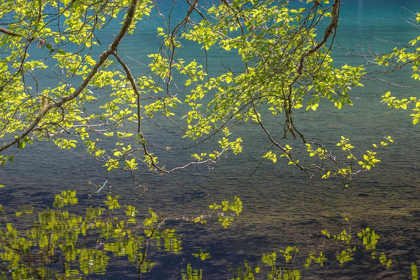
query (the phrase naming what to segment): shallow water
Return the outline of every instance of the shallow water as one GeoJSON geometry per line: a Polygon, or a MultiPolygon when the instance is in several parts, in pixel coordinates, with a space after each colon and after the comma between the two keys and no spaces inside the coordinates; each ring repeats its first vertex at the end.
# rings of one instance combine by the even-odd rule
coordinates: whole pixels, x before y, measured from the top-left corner
{"type": "MultiPolygon", "coordinates": [[[[364,81],[365,87],[351,91],[356,98],[353,106],[334,111],[332,104],[324,104],[315,112],[301,112],[295,115],[295,122],[308,138],[333,146],[338,142],[341,135],[348,137],[357,149],[362,152],[389,135],[393,137],[394,143],[380,151],[381,163],[370,172],[358,176],[344,192],[340,181],[315,179],[310,180],[296,168],[289,166],[284,162],[275,165],[265,161],[257,168],[262,154],[270,145],[264,135],[252,125],[243,125],[236,129],[244,135],[244,152],[237,156],[230,156],[213,168],[199,167],[166,176],[159,176],[145,172],[139,172],[139,179],[149,190],[137,199],[138,189],[134,187],[126,173],[118,172],[108,174],[108,180],[112,186],[112,191],[121,195],[121,201],[135,203],[143,213],[150,207],[166,216],[181,217],[207,211],[208,205],[214,202],[239,196],[243,202],[243,211],[226,230],[216,223],[205,225],[170,220],[165,226],[175,228],[183,237],[183,249],[178,255],[155,251],[150,257],[158,264],[150,272],[143,275],[141,279],[181,279],[180,270],[190,262],[194,268],[203,269],[203,279],[225,279],[230,276],[229,269],[239,265],[246,259],[250,263],[256,263],[264,253],[271,253],[290,245],[300,246],[308,251],[326,242],[320,235],[322,229],[328,228],[333,233],[347,227],[346,217],[355,231],[368,227],[373,228],[381,237],[378,247],[393,260],[393,265],[386,269],[360,255],[357,260],[341,267],[301,270],[306,279],[407,279],[410,275],[410,263],[420,264],[420,169],[419,154],[420,125],[412,126],[408,111],[393,111],[380,102],[381,96],[389,90],[401,96],[418,95],[418,88],[404,88],[377,81],[364,81]],[[201,249],[211,254],[212,258],[202,262],[191,255],[201,249]]],[[[77,189],[82,206],[103,200],[107,196],[105,191],[95,195],[96,188],[88,183],[102,184],[107,174],[100,164],[80,151],[71,152],[59,150],[50,143],[36,143],[27,149],[19,151],[14,163],[0,169],[1,183],[7,186],[1,191],[0,202],[4,208],[18,210],[23,205],[33,205],[37,210],[51,205],[56,193],[68,189],[77,189]]],[[[366,46],[379,53],[391,50],[394,44],[383,41],[405,43],[418,35],[418,31],[405,20],[411,16],[410,11],[420,11],[420,1],[406,1],[355,0],[343,2],[337,39],[341,46],[367,52],[366,46]]],[[[146,55],[154,51],[159,41],[155,36],[156,21],[141,23],[138,33],[127,38],[121,53],[138,61],[146,61],[146,55]]],[[[122,260],[110,264],[107,275],[97,276],[102,279],[137,278],[135,267],[122,260]]],[[[164,144],[178,138],[165,136],[151,123],[143,126],[146,137],[155,143],[164,144]]],[[[220,61],[234,68],[236,61],[216,53],[209,63],[210,72],[216,74],[223,70],[220,61]]],[[[410,69],[382,78],[404,85],[416,85],[409,78],[410,69]]],[[[344,54],[340,49],[336,49],[335,60],[338,65],[345,63],[356,65],[365,62],[344,54]]],[[[188,158],[183,151],[175,150],[167,160],[168,165],[188,158]]],[[[202,50],[196,49],[182,54],[190,58],[203,57],[202,50]]],[[[133,73],[143,74],[145,67],[132,61],[133,73]]]]}

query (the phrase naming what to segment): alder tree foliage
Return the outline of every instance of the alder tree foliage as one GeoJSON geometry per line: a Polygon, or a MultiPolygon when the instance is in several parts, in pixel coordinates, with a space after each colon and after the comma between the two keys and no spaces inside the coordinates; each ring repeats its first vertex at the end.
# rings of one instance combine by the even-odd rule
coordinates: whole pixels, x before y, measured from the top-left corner
{"type": "Polygon", "coordinates": [[[311,177],[320,174],[324,177],[341,176],[346,179],[359,172],[368,170],[378,162],[375,149],[392,141],[389,137],[357,159],[348,138],[342,136],[337,145],[343,150],[345,157],[341,160],[320,143],[311,142],[295,123],[293,113],[297,110],[316,110],[321,101],[332,102],[337,109],[353,103],[349,92],[353,87],[362,86],[360,79],[365,73],[363,68],[346,65],[335,67],[330,54],[339,23],[340,0],[308,0],[303,3],[280,0],[231,0],[211,1],[187,0],[188,4],[183,20],[176,23],[170,21],[172,15],[163,15],[159,6],[169,3],[146,0],[123,0],[119,1],[99,0],[33,0],[0,1],[0,57],[0,160],[3,165],[14,158],[14,149],[21,149],[37,141],[53,141],[60,149],[71,149],[81,145],[110,170],[120,168],[133,172],[141,163],[157,173],[168,173],[197,164],[215,164],[225,152],[239,153],[242,149],[242,141],[232,124],[251,122],[256,124],[272,143],[267,152],[262,152],[262,157],[275,162],[282,157],[311,177]],[[197,147],[208,139],[216,140],[218,148],[203,147],[202,153],[193,152],[191,162],[180,162],[178,166],[164,166],[159,163],[156,148],[150,145],[143,132],[146,120],[158,117],[160,122],[166,122],[179,130],[180,136],[192,140],[191,146],[197,147]],[[141,22],[157,16],[162,16],[162,26],[156,26],[156,35],[162,39],[162,45],[156,47],[156,52],[149,55],[150,61],[141,61],[149,65],[149,75],[140,75],[132,70],[136,63],[117,51],[126,38],[142,27],[141,22]],[[237,58],[241,71],[227,69],[222,75],[209,76],[206,64],[201,65],[195,60],[182,59],[184,44],[194,42],[202,47],[203,55],[210,56],[212,50],[222,50],[237,58]],[[100,34],[110,28],[114,21],[121,25],[110,45],[100,44],[100,34]],[[291,142],[309,153],[305,160],[295,158],[291,142]],[[113,140],[115,145],[112,149],[101,144],[104,139],[113,140]],[[267,124],[273,120],[272,115],[276,115],[277,129],[273,130],[267,124]],[[175,94],[172,90],[175,84],[182,85],[182,94],[175,94]]]}

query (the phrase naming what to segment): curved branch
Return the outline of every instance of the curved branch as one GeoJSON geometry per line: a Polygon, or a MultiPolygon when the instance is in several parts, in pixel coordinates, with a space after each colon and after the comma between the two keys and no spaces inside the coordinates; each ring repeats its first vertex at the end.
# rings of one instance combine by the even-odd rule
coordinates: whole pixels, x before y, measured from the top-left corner
{"type": "Polygon", "coordinates": [[[20,37],[24,37],[22,35],[14,33],[8,29],[3,27],[0,27],[0,32],[10,36],[20,37]]]}
{"type": "Polygon", "coordinates": [[[1,152],[17,143],[24,138],[31,132],[35,129],[36,126],[40,123],[43,118],[51,109],[60,107],[64,104],[75,99],[81,94],[84,89],[86,89],[89,83],[98,72],[100,68],[113,53],[115,53],[124,36],[126,35],[128,30],[134,19],[134,17],[138,3],[138,0],[132,0],[129,7],[127,11],[127,16],[123,25],[114,40],[110,45],[108,50],[104,51],[99,57],[99,59],[90,72],[73,94],[69,96],[63,98],[57,102],[47,105],[44,110],[41,110],[39,114],[35,119],[24,132],[20,136],[16,136],[14,140],[7,143],[0,147],[0,152],[1,152]]]}
{"type": "Polygon", "coordinates": [[[126,64],[121,60],[116,51],[112,53],[117,60],[123,68],[126,74],[126,79],[130,82],[131,86],[134,91],[136,95],[137,109],[137,123],[138,121],[137,128],[137,133],[140,133],[141,131],[141,118],[140,113],[141,115],[140,106],[140,94],[136,85],[134,77],[132,75],[130,70],[126,64]]]}
{"type": "Polygon", "coordinates": [[[302,73],[304,60],[309,56],[316,52],[319,49],[324,45],[330,36],[334,33],[338,26],[340,8],[341,0],[334,0],[334,4],[332,6],[331,17],[331,21],[327,27],[325,31],[323,39],[313,48],[304,54],[300,59],[299,66],[298,64],[297,72],[301,75],[302,73]]]}

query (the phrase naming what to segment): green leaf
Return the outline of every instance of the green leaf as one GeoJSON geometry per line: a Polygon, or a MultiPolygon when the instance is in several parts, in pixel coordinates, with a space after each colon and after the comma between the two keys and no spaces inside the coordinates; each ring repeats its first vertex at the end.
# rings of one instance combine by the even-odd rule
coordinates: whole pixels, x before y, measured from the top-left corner
{"type": "Polygon", "coordinates": [[[418,270],[417,266],[413,263],[411,264],[412,280],[419,280],[418,271],[418,270]]]}

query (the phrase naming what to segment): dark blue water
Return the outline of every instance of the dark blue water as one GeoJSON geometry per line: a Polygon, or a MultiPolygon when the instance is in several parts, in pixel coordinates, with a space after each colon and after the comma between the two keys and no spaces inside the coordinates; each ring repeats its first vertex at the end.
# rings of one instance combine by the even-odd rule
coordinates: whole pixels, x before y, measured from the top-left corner
{"type": "MultiPolygon", "coordinates": [[[[320,246],[325,240],[319,237],[321,230],[327,228],[334,233],[349,226],[343,219],[348,218],[355,231],[370,226],[381,236],[378,248],[394,260],[391,268],[386,269],[362,256],[352,263],[339,267],[303,270],[304,279],[408,279],[412,262],[420,264],[420,145],[420,126],[413,126],[409,111],[393,111],[380,102],[381,96],[389,90],[399,96],[419,95],[417,84],[410,79],[410,69],[404,69],[387,76],[379,76],[384,80],[410,87],[398,87],[379,80],[364,80],[365,87],[353,89],[354,106],[336,110],[332,104],[322,104],[316,112],[303,111],[296,114],[295,123],[307,138],[324,143],[333,149],[342,135],[348,137],[361,154],[386,136],[391,135],[396,143],[378,152],[382,162],[370,172],[356,177],[344,192],[340,181],[315,179],[310,180],[296,168],[288,165],[285,161],[275,164],[264,162],[259,166],[261,157],[270,145],[263,132],[250,124],[235,128],[244,140],[244,152],[237,156],[230,156],[214,167],[200,167],[165,176],[139,171],[137,179],[149,190],[134,202],[142,212],[150,207],[166,216],[180,217],[206,212],[209,204],[238,196],[243,200],[243,212],[227,230],[216,223],[205,225],[170,220],[166,226],[176,228],[183,236],[183,251],[177,255],[158,252],[151,256],[157,264],[151,272],[143,275],[144,279],[181,279],[179,272],[189,262],[194,268],[203,269],[203,279],[227,279],[231,268],[239,265],[245,260],[256,265],[264,253],[271,253],[290,245],[300,246],[307,251],[320,246]],[[200,250],[211,253],[212,258],[203,262],[190,255],[200,250]]],[[[88,183],[101,184],[107,175],[114,193],[118,193],[126,203],[132,202],[140,191],[125,172],[111,172],[108,176],[101,165],[81,150],[71,152],[59,150],[51,143],[37,143],[18,152],[15,162],[0,169],[1,184],[7,186],[1,190],[0,203],[7,209],[20,209],[22,204],[32,204],[38,209],[51,205],[55,194],[64,189],[76,189],[85,205],[106,198],[106,192],[96,193],[90,201],[86,196],[95,192],[96,188],[88,183]]],[[[420,1],[406,1],[353,0],[343,1],[334,54],[336,64],[365,65],[368,72],[377,70],[362,59],[348,55],[354,50],[361,54],[372,52],[383,53],[389,51],[398,43],[403,44],[418,36],[419,30],[407,23],[407,19],[415,17],[409,12],[420,11],[420,1]]],[[[160,19],[141,22],[135,34],[126,38],[120,52],[137,76],[146,73],[147,57],[160,43],[155,31],[160,19]]],[[[183,146],[189,143],[180,141],[177,135],[169,136],[152,123],[144,122],[143,127],[146,138],[157,145],[183,146]]],[[[234,56],[214,52],[209,61],[209,73],[220,74],[223,70],[223,64],[234,68],[239,62],[234,56]]],[[[135,268],[126,263],[111,264],[107,278],[114,279],[135,277],[135,268]]],[[[189,152],[174,150],[162,159],[168,167],[189,159],[189,152]]],[[[195,59],[204,63],[204,52],[198,47],[187,45],[187,49],[180,54],[188,60],[195,59]]],[[[173,21],[182,17],[186,4],[179,2],[173,21]]],[[[113,34],[112,30],[100,37],[106,47],[113,34]]],[[[162,12],[168,11],[171,7],[163,1],[162,12]]],[[[289,141],[291,145],[300,145],[297,141],[289,141]]],[[[165,153],[156,147],[156,153],[165,153]]]]}

